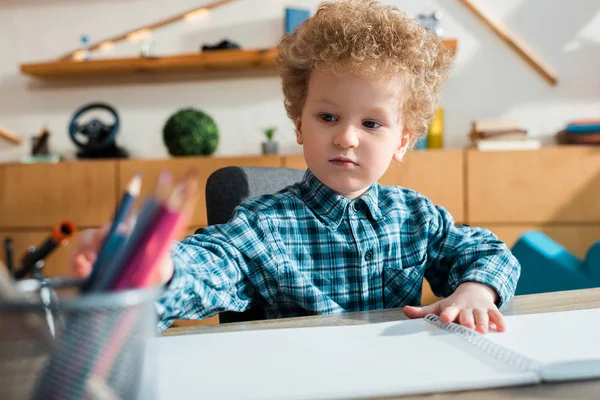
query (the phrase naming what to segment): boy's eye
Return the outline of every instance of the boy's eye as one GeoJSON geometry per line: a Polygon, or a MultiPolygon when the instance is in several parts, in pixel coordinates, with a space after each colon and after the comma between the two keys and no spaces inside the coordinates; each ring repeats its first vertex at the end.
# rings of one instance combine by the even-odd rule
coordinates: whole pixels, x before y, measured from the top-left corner
{"type": "Polygon", "coordinates": [[[335,115],[326,113],[321,113],[319,116],[321,120],[322,120],[326,122],[333,122],[337,121],[337,117],[335,115]]]}
{"type": "Polygon", "coordinates": [[[369,129],[375,129],[381,126],[380,124],[374,121],[368,120],[363,122],[363,126],[369,129]]]}

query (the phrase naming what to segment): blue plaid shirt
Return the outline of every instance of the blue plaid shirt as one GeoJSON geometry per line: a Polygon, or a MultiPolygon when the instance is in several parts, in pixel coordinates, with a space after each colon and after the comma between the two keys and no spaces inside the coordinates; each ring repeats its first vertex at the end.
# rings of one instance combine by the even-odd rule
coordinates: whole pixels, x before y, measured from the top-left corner
{"type": "Polygon", "coordinates": [[[520,273],[520,266],[505,244],[485,229],[457,226],[449,213],[417,192],[399,187],[374,184],[360,198],[349,200],[335,193],[308,171],[302,181],[275,194],[248,199],[237,208],[232,219],[227,224],[210,226],[176,244],[173,251],[175,273],[163,296],[159,300],[157,306],[160,318],[159,329],[165,329],[176,319],[201,319],[226,311],[244,311],[253,306],[258,306],[265,310],[267,318],[288,317],[401,307],[420,304],[423,278],[427,278],[435,295],[447,297],[463,282],[474,281],[491,286],[499,295],[501,305],[513,296],[520,273]]]}

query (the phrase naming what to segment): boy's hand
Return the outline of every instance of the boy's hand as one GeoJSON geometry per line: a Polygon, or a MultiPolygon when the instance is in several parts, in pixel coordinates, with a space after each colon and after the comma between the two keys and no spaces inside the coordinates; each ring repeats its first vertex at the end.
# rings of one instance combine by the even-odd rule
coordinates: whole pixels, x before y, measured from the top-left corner
{"type": "Polygon", "coordinates": [[[106,225],[100,229],[89,229],[82,231],[78,237],[71,253],[71,271],[73,276],[80,278],[85,278],[89,276],[92,270],[93,265],[96,259],[101,246],[108,232],[110,225],[106,225]]]}
{"type": "MultiPolygon", "coordinates": [[[[71,255],[71,265],[72,273],[75,277],[82,278],[87,278],[91,272],[95,261],[110,227],[110,223],[103,227],[99,229],[89,229],[82,231],[71,255]]],[[[170,280],[174,272],[174,268],[172,260],[170,256],[170,252],[167,252],[161,264],[160,284],[165,284],[170,280]]]]}
{"type": "Polygon", "coordinates": [[[439,316],[444,323],[456,322],[470,329],[474,329],[483,334],[487,333],[490,323],[495,323],[497,331],[501,332],[505,330],[506,326],[502,315],[495,304],[498,295],[493,289],[485,285],[474,282],[467,282],[460,285],[452,295],[431,305],[420,307],[405,306],[403,309],[404,314],[410,318],[422,318],[429,314],[434,314],[439,316]]]}

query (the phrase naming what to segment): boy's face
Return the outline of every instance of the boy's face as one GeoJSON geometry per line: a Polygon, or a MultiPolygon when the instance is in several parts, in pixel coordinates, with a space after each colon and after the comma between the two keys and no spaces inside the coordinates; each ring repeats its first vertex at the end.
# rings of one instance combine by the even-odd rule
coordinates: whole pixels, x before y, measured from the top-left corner
{"type": "Polygon", "coordinates": [[[358,198],[376,181],[384,174],[392,159],[401,161],[409,143],[409,136],[403,132],[401,106],[403,98],[402,81],[400,77],[384,78],[376,78],[357,75],[336,75],[315,70],[310,76],[307,95],[301,117],[296,122],[298,143],[303,145],[305,159],[309,168],[318,179],[339,194],[350,199],[358,198]]]}

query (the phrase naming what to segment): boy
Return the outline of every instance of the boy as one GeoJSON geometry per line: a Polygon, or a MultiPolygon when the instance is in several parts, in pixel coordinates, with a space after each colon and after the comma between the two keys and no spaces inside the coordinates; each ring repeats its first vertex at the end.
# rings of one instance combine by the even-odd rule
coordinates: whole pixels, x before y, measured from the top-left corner
{"type": "MultiPolygon", "coordinates": [[[[288,115],[295,122],[297,142],[303,146],[308,170],[301,182],[272,195],[250,199],[238,207],[230,223],[209,227],[175,245],[171,259],[164,262],[165,293],[158,301],[161,329],[167,328],[174,319],[200,319],[225,311],[242,311],[259,306],[268,318],[284,317],[400,307],[409,318],[419,318],[433,312],[447,322],[454,321],[484,333],[493,322],[499,331],[505,328],[499,307],[513,296],[521,269],[507,247],[487,230],[456,226],[448,212],[414,191],[397,187],[383,187],[376,183],[393,160],[401,161],[408,147],[424,135],[437,106],[443,84],[449,72],[451,59],[440,40],[392,7],[368,0],[326,3],[291,36],[283,39],[279,46],[278,61],[288,115]],[[428,279],[435,294],[446,298],[430,306],[419,307],[423,277],[428,279]]],[[[78,274],[87,274],[102,233],[89,231],[74,260],[78,274]]]]}

